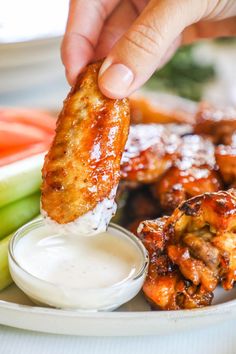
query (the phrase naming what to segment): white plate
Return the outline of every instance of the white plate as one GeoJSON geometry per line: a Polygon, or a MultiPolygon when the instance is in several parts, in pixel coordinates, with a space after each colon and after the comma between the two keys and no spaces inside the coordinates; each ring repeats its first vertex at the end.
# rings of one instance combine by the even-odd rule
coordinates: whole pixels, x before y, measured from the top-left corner
{"type": "Polygon", "coordinates": [[[86,313],[81,312],[38,307],[32,304],[28,298],[13,284],[11,287],[0,293],[0,322],[1,324],[24,329],[58,334],[92,336],[123,336],[146,335],[155,335],[168,334],[183,330],[206,327],[236,317],[236,288],[228,292],[218,288],[215,293],[214,306],[201,309],[178,311],[150,311],[149,306],[141,294],[131,301],[114,312],[86,313]]]}

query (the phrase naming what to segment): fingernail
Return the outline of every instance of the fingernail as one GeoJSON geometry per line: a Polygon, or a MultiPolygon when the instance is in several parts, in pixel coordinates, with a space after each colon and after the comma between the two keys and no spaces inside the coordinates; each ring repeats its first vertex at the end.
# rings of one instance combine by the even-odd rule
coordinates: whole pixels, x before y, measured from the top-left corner
{"type": "Polygon", "coordinates": [[[103,91],[105,91],[105,94],[108,94],[118,98],[123,97],[125,96],[128,89],[133,81],[134,77],[133,73],[132,72],[129,68],[122,64],[112,64],[107,68],[100,73],[99,82],[99,84],[103,91]]]}
{"type": "Polygon", "coordinates": [[[73,75],[72,77],[71,72],[69,72],[66,68],[65,73],[65,75],[70,86],[73,86],[75,83],[76,79],[76,75],[73,75]]]}

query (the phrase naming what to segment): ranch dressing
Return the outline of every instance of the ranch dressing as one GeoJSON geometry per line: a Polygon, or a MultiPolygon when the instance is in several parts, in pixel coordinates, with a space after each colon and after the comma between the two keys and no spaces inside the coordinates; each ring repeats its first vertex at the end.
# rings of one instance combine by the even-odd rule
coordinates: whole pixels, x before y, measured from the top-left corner
{"type": "Polygon", "coordinates": [[[115,198],[116,194],[117,186],[115,186],[108,197],[103,199],[101,202],[98,202],[94,209],[89,211],[83,215],[79,217],[72,222],[64,224],[60,224],[50,218],[45,211],[41,207],[41,215],[45,218],[45,222],[49,225],[53,232],[60,233],[73,234],[77,236],[93,236],[100,233],[105,232],[110,221],[113,215],[115,215],[116,210],[117,206],[115,202],[115,198]]]}
{"type": "Polygon", "coordinates": [[[141,266],[141,256],[134,248],[135,246],[122,238],[119,238],[107,232],[88,238],[81,238],[74,235],[53,235],[45,237],[39,232],[33,231],[30,236],[22,239],[17,245],[15,252],[16,257],[20,266],[28,272],[38,278],[50,282],[70,287],[78,287],[82,289],[91,288],[101,288],[111,286],[128,278],[133,276],[141,266]]]}
{"type": "Polygon", "coordinates": [[[138,244],[126,235],[117,227],[109,226],[108,231],[91,237],[78,237],[72,234],[53,234],[49,226],[43,222],[43,226],[31,230],[17,241],[14,248],[14,258],[17,263],[17,268],[9,256],[11,274],[17,285],[35,301],[57,307],[66,308],[76,308],[88,310],[112,309],[127,301],[137,294],[143,283],[145,276],[145,272],[139,276],[145,262],[145,258],[138,244]]]}

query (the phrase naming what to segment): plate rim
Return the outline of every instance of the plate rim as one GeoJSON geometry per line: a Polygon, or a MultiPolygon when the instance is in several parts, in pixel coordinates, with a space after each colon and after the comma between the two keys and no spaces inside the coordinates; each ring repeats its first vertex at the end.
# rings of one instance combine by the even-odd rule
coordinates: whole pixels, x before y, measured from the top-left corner
{"type": "Polygon", "coordinates": [[[160,319],[176,320],[177,319],[181,320],[194,318],[198,315],[199,317],[212,316],[222,313],[228,312],[232,307],[236,307],[236,299],[235,299],[219,304],[208,306],[202,308],[181,310],[159,311],[123,311],[97,312],[93,311],[93,312],[70,309],[61,309],[38,306],[33,306],[0,300],[0,310],[2,309],[7,310],[5,309],[13,310],[24,313],[32,313],[40,315],[61,316],[71,318],[83,318],[90,319],[88,318],[105,319],[112,319],[119,318],[126,319],[128,318],[137,319],[145,317],[156,317],[160,319]]]}

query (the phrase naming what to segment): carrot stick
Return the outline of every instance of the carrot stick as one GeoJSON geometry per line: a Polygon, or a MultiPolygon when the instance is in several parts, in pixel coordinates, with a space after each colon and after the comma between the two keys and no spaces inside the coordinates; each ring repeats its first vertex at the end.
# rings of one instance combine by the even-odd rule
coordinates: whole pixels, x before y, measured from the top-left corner
{"type": "Polygon", "coordinates": [[[48,150],[50,144],[50,140],[46,142],[40,143],[32,145],[29,145],[28,147],[20,149],[19,150],[14,152],[13,154],[12,150],[10,153],[6,151],[4,155],[4,152],[0,154],[0,166],[3,166],[19,160],[21,160],[25,158],[48,150]]]}
{"type": "Polygon", "coordinates": [[[44,130],[45,131],[50,133],[54,132],[56,124],[56,120],[54,116],[53,115],[46,112],[34,109],[12,108],[1,108],[0,111],[0,121],[13,122],[23,123],[29,125],[29,124],[35,126],[44,130]]]}
{"type": "Polygon", "coordinates": [[[34,126],[23,124],[22,123],[6,122],[0,121],[0,148],[19,146],[32,144],[37,143],[49,138],[49,133],[42,130],[34,126]]]}

